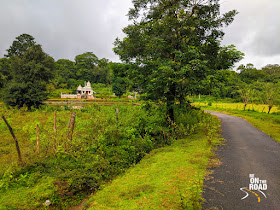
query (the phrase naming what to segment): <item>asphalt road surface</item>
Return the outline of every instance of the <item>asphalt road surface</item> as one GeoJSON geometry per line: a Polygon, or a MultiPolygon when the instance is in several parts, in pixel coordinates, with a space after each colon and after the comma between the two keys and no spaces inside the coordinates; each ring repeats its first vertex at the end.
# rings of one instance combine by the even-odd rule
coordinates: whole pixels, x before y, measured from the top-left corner
{"type": "Polygon", "coordinates": [[[249,210],[253,209],[276,210],[280,210],[280,144],[275,141],[267,135],[254,127],[246,121],[237,117],[211,111],[210,113],[219,117],[222,122],[222,135],[226,140],[225,145],[218,148],[216,154],[222,163],[220,167],[214,168],[205,183],[205,192],[203,196],[205,200],[203,209],[249,210]]]}

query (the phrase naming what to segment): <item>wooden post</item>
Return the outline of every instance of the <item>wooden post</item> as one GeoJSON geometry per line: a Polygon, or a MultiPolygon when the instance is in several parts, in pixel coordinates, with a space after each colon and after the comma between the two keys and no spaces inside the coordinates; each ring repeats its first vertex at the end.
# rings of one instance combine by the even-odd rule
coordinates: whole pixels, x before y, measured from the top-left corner
{"type": "Polygon", "coordinates": [[[69,129],[68,138],[71,142],[72,141],[72,137],[75,123],[75,119],[76,113],[74,112],[72,113],[71,114],[71,118],[70,118],[68,126],[69,129]]]}
{"type": "Polygon", "coordinates": [[[120,109],[116,108],[116,121],[118,121],[118,118],[119,110],[120,109]]]}
{"type": "Polygon", "coordinates": [[[53,148],[54,152],[56,152],[56,137],[57,127],[56,122],[57,110],[55,110],[54,113],[54,128],[53,126],[54,131],[54,135],[53,148]]]}
{"type": "Polygon", "coordinates": [[[20,150],[18,142],[16,137],[15,136],[11,126],[9,124],[3,115],[2,116],[2,117],[8,128],[11,134],[14,139],[16,147],[16,148],[18,155],[18,160],[20,165],[22,165],[22,159],[20,150]]]}
{"type": "Polygon", "coordinates": [[[39,156],[40,150],[40,146],[39,133],[39,127],[37,123],[36,127],[36,131],[37,143],[37,153],[39,156]]]}
{"type": "Polygon", "coordinates": [[[57,129],[56,123],[56,120],[57,110],[55,110],[54,113],[54,129],[53,127],[55,134],[57,129]]]}

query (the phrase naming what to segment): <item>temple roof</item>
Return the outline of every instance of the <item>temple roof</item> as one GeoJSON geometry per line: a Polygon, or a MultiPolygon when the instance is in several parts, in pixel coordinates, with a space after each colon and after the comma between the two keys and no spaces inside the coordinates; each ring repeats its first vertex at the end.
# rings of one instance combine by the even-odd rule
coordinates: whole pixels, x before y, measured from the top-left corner
{"type": "Polygon", "coordinates": [[[82,86],[80,84],[77,89],[78,90],[82,90],[82,86]]]}
{"type": "Polygon", "coordinates": [[[77,91],[92,91],[90,92],[96,93],[96,92],[92,90],[91,83],[88,81],[89,82],[85,83],[85,87],[82,87],[80,84],[77,88],[77,91]]]}

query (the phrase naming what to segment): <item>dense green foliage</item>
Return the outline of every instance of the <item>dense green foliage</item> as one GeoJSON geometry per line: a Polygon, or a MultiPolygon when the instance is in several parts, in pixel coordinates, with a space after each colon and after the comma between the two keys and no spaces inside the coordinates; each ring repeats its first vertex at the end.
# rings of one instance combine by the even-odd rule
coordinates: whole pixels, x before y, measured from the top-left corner
{"type": "MultiPolygon", "coordinates": [[[[16,38],[16,39],[8,50],[8,55],[4,58],[0,58],[0,87],[1,99],[6,101],[10,105],[16,105],[20,107],[24,105],[38,107],[47,97],[56,98],[60,98],[60,92],[74,94],[78,85],[83,85],[85,81],[90,81],[99,98],[111,98],[114,92],[116,96],[130,95],[129,90],[134,96],[134,92],[141,93],[142,99],[147,99],[151,98],[155,100],[166,101],[172,106],[172,100],[167,100],[167,96],[170,92],[172,88],[169,86],[176,87],[176,99],[182,103],[186,102],[185,95],[198,95],[196,94],[208,95],[222,99],[229,98],[235,101],[244,101],[244,90],[250,89],[248,96],[245,100],[256,103],[265,103],[271,106],[279,104],[279,93],[280,67],[276,64],[270,64],[264,67],[260,70],[255,68],[252,64],[242,65],[238,67],[237,72],[224,68],[231,68],[234,62],[241,58],[242,54],[234,49],[232,45],[224,47],[220,46],[216,59],[212,58],[206,62],[198,62],[198,57],[191,57],[190,54],[183,54],[180,59],[176,55],[174,58],[174,63],[169,65],[167,61],[157,62],[151,61],[152,57],[149,57],[146,64],[140,64],[140,62],[120,63],[109,62],[106,58],[99,59],[91,52],[86,52],[75,57],[75,61],[71,61],[66,59],[59,59],[53,66],[51,57],[46,54],[44,56],[48,58],[48,61],[37,60],[29,53],[28,57],[23,58],[24,53],[36,44],[33,37],[27,34],[23,34],[16,38]],[[34,79],[38,80],[38,71],[42,71],[42,83],[39,85],[33,82],[34,79]],[[273,97],[268,97],[271,95],[268,90],[275,90],[273,97]],[[21,75],[28,81],[21,83],[21,75]],[[187,63],[190,59],[196,59],[197,62],[187,63]],[[42,68],[38,65],[41,61],[46,66],[42,68]],[[53,76],[44,76],[46,70],[53,76]],[[32,76],[33,72],[37,72],[36,78],[32,76]],[[180,69],[178,70],[171,69],[176,66],[180,69]],[[183,59],[184,56],[188,56],[188,59],[183,59]],[[28,99],[29,103],[25,103],[28,99]],[[33,83],[32,86],[29,81],[33,83]]],[[[124,58],[129,55],[123,55],[118,47],[114,50],[124,58]]],[[[43,55],[41,51],[36,50],[36,53],[43,55]]],[[[202,45],[201,50],[207,46],[202,45]]],[[[196,52],[195,48],[190,52],[196,52]]]]}
{"type": "Polygon", "coordinates": [[[86,52],[75,57],[75,62],[65,59],[60,59],[56,62],[42,50],[41,46],[36,44],[35,40],[31,35],[23,34],[18,36],[7,51],[7,55],[3,58],[0,59],[0,80],[1,98],[7,105],[20,107],[27,106],[30,110],[31,106],[38,108],[47,98],[49,94],[60,98],[60,93],[56,94],[56,90],[63,89],[69,89],[65,92],[74,93],[78,85],[83,85],[85,81],[91,81],[91,83],[109,85],[112,83],[111,79],[112,71],[109,65],[110,63],[106,58],[99,59],[91,52],[86,52]]]}
{"type": "Polygon", "coordinates": [[[280,105],[280,68],[278,64],[272,65],[268,65],[264,67],[260,70],[254,67],[253,64],[247,64],[246,66],[242,65],[237,68],[239,72],[237,72],[230,70],[225,70],[217,71],[215,74],[207,76],[202,82],[204,88],[201,92],[201,94],[211,96],[217,99],[229,100],[237,102],[244,102],[244,109],[246,109],[247,104],[251,103],[260,104],[265,104],[269,107],[269,111],[274,105],[280,105]]]}
{"type": "Polygon", "coordinates": [[[174,1],[166,0],[162,1],[146,0],[134,0],[133,6],[128,15],[130,20],[133,20],[133,24],[128,25],[123,31],[127,36],[122,40],[116,39],[114,50],[120,57],[124,61],[135,64],[136,68],[130,73],[136,82],[137,80],[141,91],[147,94],[147,97],[156,101],[160,100],[166,102],[168,106],[168,114],[172,121],[174,118],[173,106],[176,101],[182,103],[186,102],[185,97],[191,93],[198,93],[203,88],[200,83],[208,75],[213,74],[216,70],[229,68],[243,57],[242,53],[236,50],[234,46],[223,47],[220,43],[224,35],[222,28],[230,24],[237,12],[234,10],[221,15],[220,10],[219,0],[199,1],[194,1],[178,0],[174,1]]]}
{"type": "Polygon", "coordinates": [[[87,52],[82,54],[75,57],[75,62],[65,59],[59,59],[56,63],[56,77],[52,82],[55,88],[66,88],[74,90],[79,85],[83,85],[85,81],[89,81],[92,83],[96,83],[111,84],[111,71],[109,67],[109,61],[104,58],[99,60],[92,52],[87,52]]]}
{"type": "MultiPolygon", "coordinates": [[[[53,59],[45,53],[43,51],[40,45],[36,45],[34,42],[34,45],[29,47],[28,49],[20,53],[18,52],[14,54],[20,54],[20,56],[12,55],[9,75],[11,78],[7,83],[3,89],[3,100],[7,105],[21,107],[25,106],[29,109],[33,106],[37,108],[47,99],[46,84],[53,78],[54,74],[54,67],[55,63],[53,59]]],[[[13,45],[9,50],[13,51],[13,45]]]]}

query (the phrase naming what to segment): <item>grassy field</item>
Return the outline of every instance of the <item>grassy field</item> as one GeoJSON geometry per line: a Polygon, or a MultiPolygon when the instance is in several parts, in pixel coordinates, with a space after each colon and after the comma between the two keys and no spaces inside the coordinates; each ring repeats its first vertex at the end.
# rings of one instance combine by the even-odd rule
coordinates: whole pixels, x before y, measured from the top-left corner
{"type": "MultiPolygon", "coordinates": [[[[19,110],[0,107],[1,114],[5,116],[12,127],[18,140],[21,151],[23,162],[19,165],[14,141],[5,123],[1,119],[0,126],[0,209],[33,209],[44,208],[45,200],[50,200],[50,207],[56,209],[66,209],[78,203],[90,193],[95,192],[118,175],[122,174],[131,166],[135,165],[145,156],[153,150],[176,142],[171,149],[180,154],[186,153],[195,154],[191,160],[194,174],[188,175],[191,179],[195,186],[194,192],[201,192],[199,187],[201,183],[192,177],[199,176],[202,180],[204,167],[210,154],[210,144],[215,144],[214,137],[216,133],[213,119],[209,114],[205,114],[200,110],[189,108],[176,111],[176,123],[166,124],[166,106],[148,104],[140,106],[121,106],[99,107],[95,105],[80,110],[69,110],[69,106],[61,107],[44,107],[40,110],[27,111],[23,108],[19,110]],[[71,140],[69,136],[69,117],[75,111],[76,114],[75,128],[71,140]],[[36,128],[37,124],[39,128],[40,150],[38,155],[36,149],[36,128]],[[56,133],[54,129],[54,112],[57,108],[56,133]],[[194,139],[188,139],[194,133],[205,134],[194,139]],[[197,154],[193,151],[200,145],[202,149],[197,154]],[[115,114],[118,107],[118,115],[115,114]],[[183,150],[187,147],[191,150],[183,150]],[[200,155],[206,155],[201,159],[200,155]],[[176,140],[188,138],[185,140],[176,140]]],[[[178,172],[179,162],[176,167],[169,171],[173,174],[178,172]]],[[[195,201],[191,205],[197,205],[199,198],[191,198],[195,201]]],[[[182,205],[190,205],[189,200],[185,200],[182,205]]],[[[182,196],[188,196],[184,190],[182,196]]],[[[189,166],[184,170],[188,171],[191,167],[189,166]]],[[[179,161],[181,156],[176,156],[179,161]]],[[[160,152],[150,153],[155,154],[160,152]]]]}
{"type": "Polygon", "coordinates": [[[195,103],[195,106],[198,106],[202,108],[202,109],[222,112],[240,117],[246,120],[257,128],[261,130],[277,141],[280,142],[280,118],[279,109],[276,108],[278,107],[273,107],[273,108],[270,114],[267,114],[267,110],[268,110],[267,106],[263,105],[257,105],[249,104],[244,112],[243,107],[245,106],[241,103],[214,103],[210,106],[206,103],[195,103]],[[263,108],[265,108],[264,112],[263,113],[263,108]]]}

